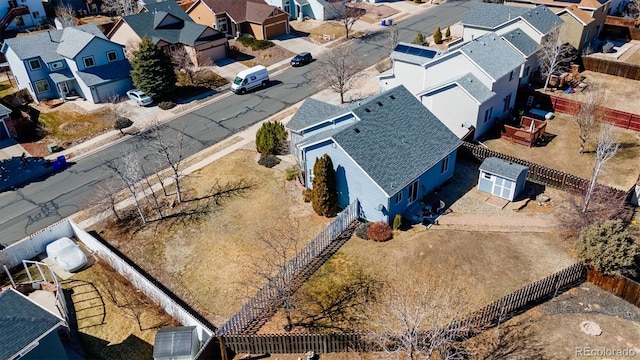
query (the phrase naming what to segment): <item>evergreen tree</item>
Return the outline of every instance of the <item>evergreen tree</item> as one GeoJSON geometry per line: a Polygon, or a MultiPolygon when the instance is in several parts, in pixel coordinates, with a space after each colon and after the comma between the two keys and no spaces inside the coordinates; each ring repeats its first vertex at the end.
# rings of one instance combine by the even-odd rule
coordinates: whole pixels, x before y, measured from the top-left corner
{"type": "Polygon", "coordinates": [[[133,53],[131,77],[134,86],[141,90],[149,96],[155,99],[159,98],[174,91],[177,79],[172,66],[170,58],[147,37],[143,37],[138,48],[133,53]]]}
{"type": "Polygon", "coordinates": [[[324,154],[321,158],[316,158],[316,161],[314,165],[314,175],[312,193],[312,205],[315,212],[320,215],[328,217],[333,215],[337,207],[337,195],[335,171],[333,167],[332,161],[328,154],[324,154]]]}
{"type": "Polygon", "coordinates": [[[436,44],[441,44],[443,39],[442,38],[442,33],[440,27],[437,27],[437,28],[434,34],[433,35],[433,39],[436,44]]]}
{"type": "Polygon", "coordinates": [[[445,38],[449,38],[451,35],[450,26],[448,27],[447,28],[445,32],[445,38]]]}
{"type": "Polygon", "coordinates": [[[421,32],[418,32],[412,43],[413,44],[424,46],[428,46],[428,43],[424,36],[421,32]]]}
{"type": "Polygon", "coordinates": [[[286,139],[287,135],[284,126],[279,122],[273,122],[269,121],[264,123],[256,133],[256,148],[258,152],[264,155],[269,154],[276,154],[286,139]]]}

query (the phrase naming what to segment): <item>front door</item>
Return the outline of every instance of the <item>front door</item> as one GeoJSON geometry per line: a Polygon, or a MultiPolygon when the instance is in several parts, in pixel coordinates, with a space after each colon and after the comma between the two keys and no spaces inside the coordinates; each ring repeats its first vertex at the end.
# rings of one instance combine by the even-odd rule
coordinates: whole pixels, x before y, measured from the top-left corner
{"type": "Polygon", "coordinates": [[[58,84],[60,94],[65,95],[69,93],[69,91],[68,86],[66,81],[64,81],[58,84]]]}
{"type": "Polygon", "coordinates": [[[417,180],[411,184],[408,189],[408,202],[410,203],[414,202],[417,198],[418,194],[418,182],[417,180]]]}

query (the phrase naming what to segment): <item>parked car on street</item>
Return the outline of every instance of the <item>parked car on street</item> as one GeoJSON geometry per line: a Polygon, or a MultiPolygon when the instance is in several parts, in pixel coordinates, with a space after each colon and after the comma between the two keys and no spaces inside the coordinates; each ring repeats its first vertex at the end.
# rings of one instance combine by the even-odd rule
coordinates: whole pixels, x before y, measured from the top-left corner
{"type": "Polygon", "coordinates": [[[308,52],[302,52],[304,53],[297,54],[291,61],[291,66],[295,67],[300,66],[302,66],[309,63],[313,60],[312,55],[308,52]]]}
{"type": "Polygon", "coordinates": [[[87,258],[85,254],[79,246],[74,241],[67,237],[62,237],[46,246],[46,252],[48,257],[49,257],[65,271],[72,272],[79,270],[87,264],[87,258]]]}
{"type": "Polygon", "coordinates": [[[132,100],[140,106],[145,106],[151,104],[153,101],[153,99],[147,95],[142,91],[137,89],[132,89],[126,92],[127,97],[132,100]]]}

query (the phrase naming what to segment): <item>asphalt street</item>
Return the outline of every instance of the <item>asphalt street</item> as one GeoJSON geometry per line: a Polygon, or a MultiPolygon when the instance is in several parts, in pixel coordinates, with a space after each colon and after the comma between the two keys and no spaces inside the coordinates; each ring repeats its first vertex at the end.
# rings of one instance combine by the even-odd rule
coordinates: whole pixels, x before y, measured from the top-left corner
{"type": "MultiPolygon", "coordinates": [[[[135,150],[146,173],[150,175],[154,160],[147,140],[143,137],[130,137],[125,141],[117,143],[97,153],[81,158],[66,170],[38,182],[34,182],[16,190],[0,193],[0,244],[6,246],[46,227],[92,204],[96,197],[95,186],[113,175],[106,165],[110,161],[118,163],[126,152],[135,150]]],[[[175,137],[177,132],[183,132],[187,140],[186,155],[193,154],[222,140],[320,91],[310,77],[310,70],[317,65],[313,63],[304,67],[289,69],[272,78],[268,88],[244,95],[225,96],[214,102],[163,125],[164,138],[175,137]]],[[[410,42],[419,31],[430,35],[439,25],[442,29],[461,20],[469,8],[471,1],[449,1],[423,13],[397,22],[400,41],[410,42]]],[[[364,69],[389,56],[390,50],[388,36],[382,31],[352,41],[364,69]]]]}

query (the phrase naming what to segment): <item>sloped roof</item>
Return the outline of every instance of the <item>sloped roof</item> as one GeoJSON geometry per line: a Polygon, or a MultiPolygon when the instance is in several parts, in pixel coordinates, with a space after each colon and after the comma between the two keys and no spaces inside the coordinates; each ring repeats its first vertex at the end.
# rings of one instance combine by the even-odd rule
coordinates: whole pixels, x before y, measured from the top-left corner
{"type": "Polygon", "coordinates": [[[261,24],[275,11],[281,11],[275,6],[270,5],[262,0],[202,0],[215,14],[226,13],[237,23],[250,22],[261,24]]]}
{"type": "Polygon", "coordinates": [[[584,24],[588,24],[594,20],[589,14],[575,5],[571,5],[564,9],[559,12],[558,14],[560,14],[564,12],[568,13],[584,24]]]}
{"type": "Polygon", "coordinates": [[[191,348],[193,340],[195,326],[182,326],[184,327],[162,328],[156,333],[154,342],[153,355],[154,358],[168,358],[191,355],[191,348]]]}
{"type": "Polygon", "coordinates": [[[444,53],[442,50],[413,44],[404,43],[400,42],[394,49],[390,56],[394,60],[399,60],[405,62],[414,64],[421,65],[439,56],[444,53]]]}
{"type": "Polygon", "coordinates": [[[562,19],[556,14],[544,5],[539,5],[529,11],[521,16],[521,18],[531,25],[542,34],[547,34],[551,31],[559,26],[563,23],[562,19]]]}
{"type": "Polygon", "coordinates": [[[454,84],[460,87],[464,90],[477,101],[483,103],[496,95],[496,93],[487,88],[480,80],[471,73],[468,73],[456,79],[447,81],[422,91],[419,95],[425,95],[449,85],[454,84]]]}
{"type": "Polygon", "coordinates": [[[69,27],[59,30],[53,30],[5,40],[5,44],[11,47],[20,59],[25,59],[34,58],[39,56],[44,62],[49,63],[58,60],[62,60],[63,56],[59,52],[60,47],[64,53],[73,54],[85,47],[89,41],[96,37],[107,39],[95,24],[88,24],[75,27],[69,27]],[[73,36],[78,34],[78,38],[73,36]]]}
{"type": "Polygon", "coordinates": [[[286,128],[296,132],[335,117],[339,115],[348,113],[350,109],[358,105],[351,105],[344,108],[311,98],[307,98],[300,107],[288,123],[287,123],[286,128]]]}
{"type": "Polygon", "coordinates": [[[88,68],[82,71],[76,71],[75,75],[83,81],[88,86],[93,86],[129,77],[130,72],[132,68],[128,61],[115,61],[102,66],[96,66],[88,68]]]}
{"type": "Polygon", "coordinates": [[[498,79],[524,63],[524,58],[517,51],[507,44],[494,33],[491,32],[471,41],[458,49],[463,53],[494,79],[498,79]]]}
{"type": "Polygon", "coordinates": [[[0,117],[2,117],[11,114],[12,110],[8,108],[1,103],[0,104],[0,117]]]}
{"type": "Polygon", "coordinates": [[[510,180],[516,180],[519,175],[524,171],[528,170],[528,167],[519,164],[511,163],[501,159],[494,157],[489,157],[484,160],[480,166],[479,169],[486,172],[506,178],[510,180]]]}
{"type": "Polygon", "coordinates": [[[403,86],[399,86],[371,98],[352,112],[361,120],[332,135],[337,144],[360,166],[362,170],[390,196],[402,189],[461,145],[461,141],[403,86]]]}
{"type": "Polygon", "coordinates": [[[520,3],[541,4],[545,4],[549,6],[560,7],[567,7],[572,5],[576,5],[580,7],[588,8],[592,9],[596,9],[600,7],[610,0],[585,0],[573,1],[569,0],[565,1],[553,0],[514,0],[512,1],[520,3]]]}
{"type": "Polygon", "coordinates": [[[3,344],[0,348],[0,359],[12,358],[29,345],[63,324],[63,320],[48,311],[34,303],[25,296],[11,288],[4,291],[0,292],[0,338],[3,344]]]}
{"type": "Polygon", "coordinates": [[[156,44],[161,41],[171,44],[183,44],[194,46],[218,39],[225,38],[224,34],[207,26],[195,23],[174,1],[166,1],[165,2],[153,4],[147,7],[150,10],[143,12],[123,17],[122,21],[126,22],[137,35],[141,37],[147,36],[156,44]],[[206,30],[215,35],[201,37],[206,30]]]}
{"type": "Polygon", "coordinates": [[[473,2],[469,10],[462,20],[462,24],[489,29],[493,29],[509,20],[514,19],[524,14],[530,10],[528,8],[522,7],[510,6],[499,4],[480,2],[473,2]]]}
{"type": "Polygon", "coordinates": [[[501,36],[503,39],[508,42],[515,48],[519,50],[523,55],[527,57],[532,55],[539,49],[539,45],[537,44],[535,40],[530,37],[520,29],[515,29],[501,36]]]}

